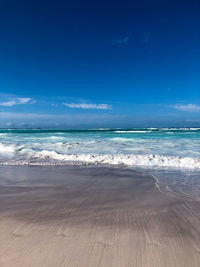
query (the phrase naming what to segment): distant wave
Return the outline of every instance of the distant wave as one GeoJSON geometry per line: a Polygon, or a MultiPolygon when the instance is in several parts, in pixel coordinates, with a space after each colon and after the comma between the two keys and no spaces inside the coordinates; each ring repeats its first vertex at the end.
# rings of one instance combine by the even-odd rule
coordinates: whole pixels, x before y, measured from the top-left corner
{"type": "Polygon", "coordinates": [[[164,167],[187,168],[200,168],[200,158],[184,157],[168,156],[148,154],[144,155],[126,154],[89,154],[91,153],[85,154],[63,154],[53,151],[44,150],[39,152],[34,152],[28,159],[24,160],[10,160],[0,162],[1,165],[72,165],[81,164],[85,165],[92,164],[98,165],[99,164],[118,165],[135,166],[158,167],[164,167]]]}
{"type": "Polygon", "coordinates": [[[158,128],[159,131],[199,131],[200,129],[200,128],[158,128]]]}
{"type": "Polygon", "coordinates": [[[143,130],[132,130],[122,131],[124,130],[121,131],[117,130],[119,131],[115,131],[115,133],[148,133],[153,131],[151,131],[147,130],[149,131],[143,130]]]}
{"type": "Polygon", "coordinates": [[[200,131],[200,128],[198,127],[162,127],[160,128],[148,127],[146,128],[109,128],[89,129],[8,129],[10,128],[4,129],[0,129],[0,134],[32,134],[49,133],[47,134],[54,133],[58,134],[69,133],[80,133],[78,132],[84,133],[88,133],[95,132],[93,133],[100,132],[146,132],[144,131],[151,132],[157,132],[162,131],[160,132],[171,131],[200,131]]]}

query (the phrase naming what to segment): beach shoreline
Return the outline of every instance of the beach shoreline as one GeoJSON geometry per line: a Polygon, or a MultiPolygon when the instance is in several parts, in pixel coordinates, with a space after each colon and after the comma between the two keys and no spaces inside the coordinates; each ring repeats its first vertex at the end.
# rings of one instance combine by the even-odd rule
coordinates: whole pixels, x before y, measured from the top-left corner
{"type": "Polygon", "coordinates": [[[0,173],[0,252],[0,266],[53,266],[114,266],[136,266],[140,267],[169,266],[191,267],[200,266],[200,228],[199,223],[200,213],[199,202],[193,199],[171,193],[170,195],[160,190],[154,177],[143,172],[120,167],[78,166],[0,166],[0,173]]]}

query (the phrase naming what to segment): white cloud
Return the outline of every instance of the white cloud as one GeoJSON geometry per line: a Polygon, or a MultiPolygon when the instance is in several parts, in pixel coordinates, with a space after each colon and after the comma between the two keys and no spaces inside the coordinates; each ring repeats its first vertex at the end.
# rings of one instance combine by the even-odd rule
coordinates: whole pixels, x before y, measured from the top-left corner
{"type": "Polygon", "coordinates": [[[178,110],[190,112],[200,112],[200,106],[195,104],[185,104],[187,105],[181,104],[177,104],[172,106],[170,106],[178,110]]]}
{"type": "Polygon", "coordinates": [[[15,105],[31,103],[33,103],[29,101],[31,101],[31,98],[15,98],[15,99],[4,102],[0,102],[0,106],[11,107],[15,105]]]}
{"type": "Polygon", "coordinates": [[[62,103],[66,106],[70,108],[86,109],[93,109],[104,110],[108,110],[112,109],[112,106],[107,104],[92,104],[76,103],[62,103]]]}
{"type": "Polygon", "coordinates": [[[26,104],[26,103],[31,101],[31,98],[19,98],[17,99],[19,102],[19,104],[26,104]]]}
{"type": "Polygon", "coordinates": [[[131,36],[131,34],[128,35],[122,38],[114,39],[113,38],[112,43],[120,44],[124,44],[128,42],[130,40],[131,36]]]}

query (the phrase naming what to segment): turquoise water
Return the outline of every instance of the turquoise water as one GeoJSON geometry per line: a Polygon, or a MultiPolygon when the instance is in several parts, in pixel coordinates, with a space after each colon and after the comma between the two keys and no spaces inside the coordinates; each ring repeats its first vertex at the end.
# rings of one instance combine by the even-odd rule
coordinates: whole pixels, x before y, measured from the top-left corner
{"type": "Polygon", "coordinates": [[[200,168],[200,128],[142,128],[138,129],[107,129],[75,130],[45,129],[0,129],[0,164],[22,165],[25,164],[103,164],[121,164],[131,166],[149,166],[168,167],[191,168],[200,168]]]}

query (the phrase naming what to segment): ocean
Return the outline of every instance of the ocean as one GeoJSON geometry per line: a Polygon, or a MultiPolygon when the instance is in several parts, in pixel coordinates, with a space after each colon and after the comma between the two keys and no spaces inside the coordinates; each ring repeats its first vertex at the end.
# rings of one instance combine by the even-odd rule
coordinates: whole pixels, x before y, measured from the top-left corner
{"type": "Polygon", "coordinates": [[[138,129],[101,129],[79,130],[43,129],[0,129],[0,165],[60,165],[91,164],[122,165],[132,167],[158,167],[200,169],[200,128],[142,128],[138,129]]]}

